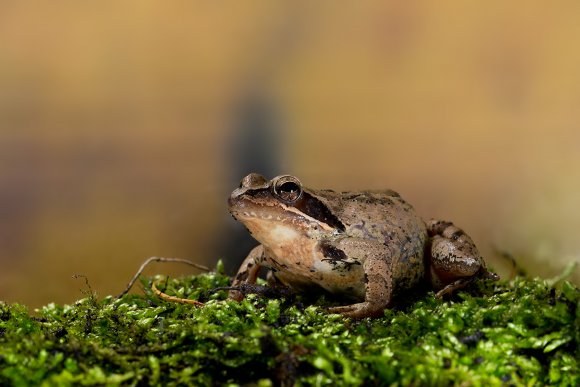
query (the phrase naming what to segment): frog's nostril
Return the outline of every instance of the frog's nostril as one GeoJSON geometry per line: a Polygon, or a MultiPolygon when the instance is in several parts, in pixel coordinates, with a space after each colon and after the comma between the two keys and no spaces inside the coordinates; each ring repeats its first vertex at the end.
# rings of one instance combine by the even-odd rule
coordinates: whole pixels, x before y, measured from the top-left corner
{"type": "Polygon", "coordinates": [[[235,190],[234,190],[228,199],[228,204],[230,208],[234,207],[235,206],[239,203],[239,200],[238,199],[240,195],[242,190],[241,189],[237,189],[235,190]]]}

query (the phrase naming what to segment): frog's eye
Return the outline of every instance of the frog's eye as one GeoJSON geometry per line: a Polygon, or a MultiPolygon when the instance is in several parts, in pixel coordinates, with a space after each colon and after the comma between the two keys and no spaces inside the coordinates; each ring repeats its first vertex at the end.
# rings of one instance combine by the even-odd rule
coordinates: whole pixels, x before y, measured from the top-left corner
{"type": "Polygon", "coordinates": [[[300,181],[296,178],[292,176],[288,175],[277,177],[273,185],[273,191],[274,195],[284,202],[291,203],[295,202],[301,197],[302,193],[302,187],[300,181]]]}

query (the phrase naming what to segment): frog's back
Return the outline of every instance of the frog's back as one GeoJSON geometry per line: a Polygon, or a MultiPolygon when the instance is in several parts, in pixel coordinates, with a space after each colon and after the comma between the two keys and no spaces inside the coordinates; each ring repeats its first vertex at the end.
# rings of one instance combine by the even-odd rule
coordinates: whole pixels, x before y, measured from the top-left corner
{"type": "Polygon", "coordinates": [[[426,230],[424,222],[415,212],[412,206],[402,199],[399,194],[391,190],[371,190],[347,192],[336,192],[328,190],[319,192],[318,197],[342,222],[346,233],[350,236],[377,240],[388,245],[394,239],[406,236],[415,236],[426,240],[426,230]]]}

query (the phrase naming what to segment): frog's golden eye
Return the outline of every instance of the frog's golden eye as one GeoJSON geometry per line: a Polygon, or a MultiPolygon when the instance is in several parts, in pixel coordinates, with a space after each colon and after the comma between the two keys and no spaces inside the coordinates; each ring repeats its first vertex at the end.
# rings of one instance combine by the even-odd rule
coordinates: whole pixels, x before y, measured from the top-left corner
{"type": "Polygon", "coordinates": [[[284,175],[276,178],[272,186],[274,195],[284,202],[291,203],[296,202],[302,195],[302,187],[300,181],[296,178],[292,176],[288,175],[284,175]]]}

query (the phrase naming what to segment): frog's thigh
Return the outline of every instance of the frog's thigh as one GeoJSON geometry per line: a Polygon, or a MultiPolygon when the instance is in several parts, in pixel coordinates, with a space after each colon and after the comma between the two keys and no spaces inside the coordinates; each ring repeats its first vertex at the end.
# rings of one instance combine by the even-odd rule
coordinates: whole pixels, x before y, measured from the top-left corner
{"type": "MultiPolygon", "coordinates": [[[[246,283],[254,284],[255,283],[260,269],[264,254],[264,249],[262,245],[260,245],[251,250],[251,251],[242,263],[231,285],[233,287],[246,283]]],[[[242,293],[236,290],[231,290],[229,293],[229,298],[239,301],[244,298],[243,297],[242,293]]]]}
{"type": "Polygon", "coordinates": [[[356,257],[356,252],[360,253],[364,251],[367,255],[359,258],[364,261],[363,265],[365,285],[365,301],[360,303],[330,308],[330,313],[340,313],[348,317],[357,318],[373,317],[381,315],[392,299],[393,283],[391,265],[393,258],[389,249],[384,245],[363,240],[357,240],[352,238],[342,243],[337,246],[344,250],[347,255],[356,257]],[[348,251],[349,247],[353,249],[352,253],[348,251]]]}

